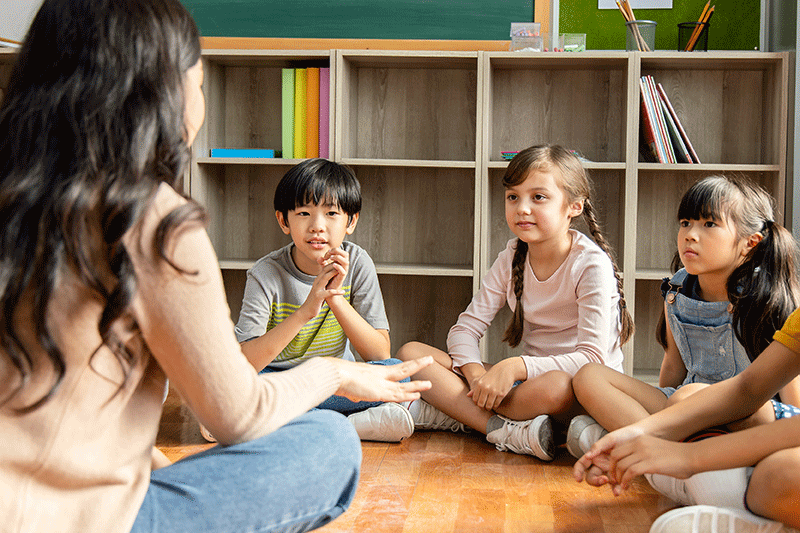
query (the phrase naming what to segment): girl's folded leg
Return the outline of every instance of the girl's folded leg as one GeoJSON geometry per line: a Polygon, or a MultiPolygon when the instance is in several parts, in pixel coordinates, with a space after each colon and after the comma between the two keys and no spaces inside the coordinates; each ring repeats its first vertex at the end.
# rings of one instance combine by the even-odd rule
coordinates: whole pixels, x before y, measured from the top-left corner
{"type": "Polygon", "coordinates": [[[253,441],[225,447],[218,446],[186,458],[152,473],[151,482],[131,533],[237,532],[302,532],[318,528],[342,514],[350,504],[356,491],[361,460],[360,442],[351,424],[340,414],[325,410],[316,410],[303,415],[272,433],[253,441]]]}

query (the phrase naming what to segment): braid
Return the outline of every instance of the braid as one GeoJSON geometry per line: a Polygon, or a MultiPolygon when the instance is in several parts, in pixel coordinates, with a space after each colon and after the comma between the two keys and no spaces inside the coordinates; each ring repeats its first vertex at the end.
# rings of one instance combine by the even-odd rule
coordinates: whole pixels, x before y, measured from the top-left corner
{"type": "Polygon", "coordinates": [[[521,300],[523,292],[525,264],[527,259],[528,248],[528,244],[518,238],[514,256],[512,260],[511,278],[514,288],[514,292],[516,299],[516,306],[511,320],[504,334],[503,341],[508,343],[512,347],[518,346],[521,341],[523,332],[523,312],[521,300]]]}
{"type": "Polygon", "coordinates": [[[621,344],[625,344],[634,333],[634,326],[632,318],[630,314],[627,310],[622,281],[619,271],[612,249],[601,232],[595,211],[589,199],[587,197],[584,201],[583,215],[594,240],[607,255],[611,260],[619,294],[619,304],[621,327],[620,338],[621,344]]]}

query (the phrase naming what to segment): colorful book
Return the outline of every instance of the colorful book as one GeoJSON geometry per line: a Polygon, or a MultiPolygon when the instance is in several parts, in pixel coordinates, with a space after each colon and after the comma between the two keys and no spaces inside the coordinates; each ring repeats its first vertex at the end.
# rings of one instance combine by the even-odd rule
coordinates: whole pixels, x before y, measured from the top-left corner
{"type": "Polygon", "coordinates": [[[652,99],[650,98],[649,91],[646,80],[643,76],[640,80],[640,88],[642,103],[642,125],[645,129],[645,138],[652,146],[659,163],[667,163],[668,159],[658,131],[658,122],[656,117],[652,99]]]}
{"type": "Polygon", "coordinates": [[[229,158],[275,158],[275,149],[240,149],[218,148],[216,149],[210,149],[210,157],[229,158]]]}
{"type": "Polygon", "coordinates": [[[282,158],[293,158],[294,154],[294,90],[295,76],[294,69],[285,67],[282,71],[282,131],[281,135],[282,143],[282,158]]]}
{"type": "Polygon", "coordinates": [[[654,128],[649,115],[644,97],[642,95],[641,102],[641,117],[640,134],[641,140],[640,153],[645,162],[660,162],[659,157],[659,151],[656,144],[654,128]]]}
{"type": "Polygon", "coordinates": [[[319,90],[320,72],[320,68],[307,68],[306,103],[306,157],[311,158],[319,157],[319,104],[320,94],[319,90]]]}
{"type": "Polygon", "coordinates": [[[306,137],[307,89],[307,74],[306,69],[297,68],[295,72],[294,124],[294,158],[299,159],[306,158],[306,137]]]}
{"type": "Polygon", "coordinates": [[[657,84],[657,89],[665,104],[677,128],[683,142],[691,157],[691,162],[698,164],[700,164],[700,161],[679,119],[677,114],[674,109],[661,84],[657,84]]]}
{"type": "Polygon", "coordinates": [[[666,155],[666,162],[672,164],[677,162],[673,146],[668,133],[666,123],[662,109],[660,105],[660,99],[657,94],[653,76],[645,76],[647,85],[648,93],[656,119],[657,125],[657,132],[661,143],[664,148],[666,155]]]}
{"type": "Polygon", "coordinates": [[[319,75],[319,157],[328,159],[330,156],[329,152],[330,142],[329,120],[330,114],[330,67],[320,68],[319,75]]]}
{"type": "Polygon", "coordinates": [[[659,102],[665,121],[672,146],[673,147],[677,163],[692,163],[691,157],[683,141],[672,117],[659,93],[659,102]]]}

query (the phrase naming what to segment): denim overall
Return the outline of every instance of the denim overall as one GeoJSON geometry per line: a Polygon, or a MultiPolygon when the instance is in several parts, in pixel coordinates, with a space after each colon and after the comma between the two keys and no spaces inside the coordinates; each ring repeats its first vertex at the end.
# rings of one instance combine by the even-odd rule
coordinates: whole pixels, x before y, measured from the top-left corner
{"type": "MultiPolygon", "coordinates": [[[[688,273],[682,268],[670,279],[665,278],[662,284],[662,293],[666,301],[666,315],[676,345],[687,371],[686,377],[682,384],[695,383],[703,383],[712,384],[734,376],[744,370],[751,363],[744,348],[735,336],[729,311],[729,302],[707,302],[691,297],[696,295],[688,294],[693,288],[682,286],[687,282],[688,273]]],[[[676,389],[671,387],[659,388],[669,397],[676,389]]]]}

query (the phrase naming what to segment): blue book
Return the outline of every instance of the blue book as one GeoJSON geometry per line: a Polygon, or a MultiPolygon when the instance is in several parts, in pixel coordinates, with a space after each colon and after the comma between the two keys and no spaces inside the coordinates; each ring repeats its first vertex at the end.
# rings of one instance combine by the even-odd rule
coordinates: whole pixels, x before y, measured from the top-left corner
{"type": "Polygon", "coordinates": [[[211,157],[230,158],[275,158],[275,149],[227,149],[219,148],[217,149],[211,149],[211,157]]]}

